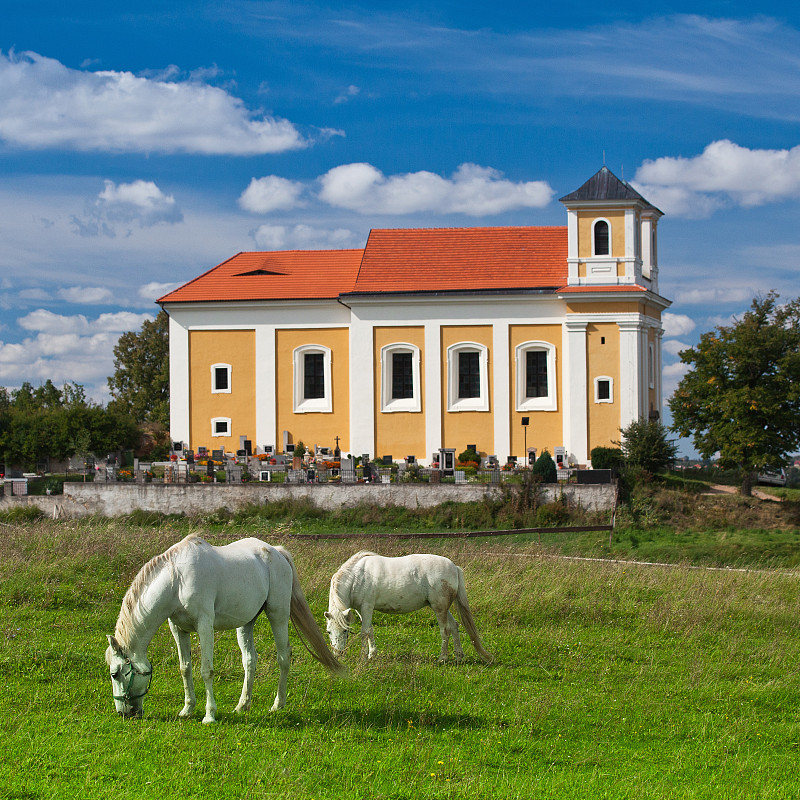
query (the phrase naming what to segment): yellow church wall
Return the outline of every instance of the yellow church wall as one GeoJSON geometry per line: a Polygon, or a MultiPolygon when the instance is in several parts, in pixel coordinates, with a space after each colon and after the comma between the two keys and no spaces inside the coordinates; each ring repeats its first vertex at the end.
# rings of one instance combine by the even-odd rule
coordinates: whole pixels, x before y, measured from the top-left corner
{"type": "Polygon", "coordinates": [[[551,325],[515,325],[509,326],[510,361],[509,366],[510,388],[510,409],[509,407],[511,454],[497,454],[503,463],[506,455],[516,455],[521,461],[526,455],[526,447],[535,447],[539,456],[545,448],[553,455],[555,446],[563,446],[563,425],[562,360],[563,356],[562,345],[563,330],[560,324],[551,325]],[[541,341],[554,345],[556,350],[555,366],[556,374],[552,377],[556,382],[556,411],[516,411],[517,379],[515,357],[516,347],[527,341],[541,341]],[[529,417],[529,424],[526,431],[522,425],[522,417],[529,417]]]}
{"type": "Polygon", "coordinates": [[[593,257],[592,238],[592,223],[599,218],[605,219],[609,222],[611,229],[611,257],[620,258],[625,256],[625,211],[621,210],[597,209],[599,210],[584,210],[578,211],[578,257],[582,259],[593,257]]]}
{"type": "Polygon", "coordinates": [[[641,313],[643,310],[643,305],[635,301],[626,301],[602,303],[594,302],[571,301],[567,303],[567,313],[607,314],[612,313],[618,314],[629,313],[641,313]]]}
{"type": "Polygon", "coordinates": [[[349,330],[345,328],[329,328],[325,329],[280,329],[276,331],[276,422],[275,441],[282,442],[284,429],[290,432],[293,444],[301,440],[309,449],[315,445],[332,448],[336,446],[335,437],[339,436],[339,447],[346,451],[350,449],[349,404],[349,330]],[[321,345],[331,349],[332,412],[294,413],[294,350],[305,345],[321,345]]]}
{"type": "Polygon", "coordinates": [[[492,344],[492,326],[441,326],[441,358],[442,402],[440,412],[442,416],[442,446],[448,448],[456,448],[456,456],[465,449],[468,444],[475,444],[481,454],[494,454],[494,409],[491,402],[493,390],[492,365],[493,361],[492,344]],[[448,381],[447,348],[460,342],[474,342],[488,347],[488,391],[490,400],[489,411],[471,411],[451,412],[447,411],[447,393],[448,381]]]}
{"type": "Polygon", "coordinates": [[[203,445],[209,449],[222,449],[231,452],[239,449],[241,434],[253,440],[256,434],[254,400],[255,392],[255,332],[251,330],[210,330],[189,332],[189,374],[190,378],[189,427],[189,447],[194,450],[203,445]],[[212,381],[211,366],[215,364],[228,364],[231,368],[231,393],[212,393],[212,381]],[[230,436],[212,436],[212,418],[225,417],[231,419],[230,436]]]}
{"type": "Polygon", "coordinates": [[[398,461],[408,455],[414,455],[418,458],[427,458],[425,435],[424,326],[399,326],[395,327],[374,327],[374,366],[375,430],[376,456],[391,455],[398,461]],[[389,413],[381,411],[382,377],[381,349],[388,345],[401,342],[417,346],[420,351],[420,412],[397,411],[389,413]]]}
{"type": "Polygon", "coordinates": [[[588,451],[597,446],[612,446],[612,441],[620,439],[620,404],[619,400],[620,384],[620,337],[618,324],[612,322],[606,323],[590,323],[587,327],[587,365],[588,451]],[[613,382],[613,403],[595,403],[595,381],[596,377],[610,377],[613,382]]]}

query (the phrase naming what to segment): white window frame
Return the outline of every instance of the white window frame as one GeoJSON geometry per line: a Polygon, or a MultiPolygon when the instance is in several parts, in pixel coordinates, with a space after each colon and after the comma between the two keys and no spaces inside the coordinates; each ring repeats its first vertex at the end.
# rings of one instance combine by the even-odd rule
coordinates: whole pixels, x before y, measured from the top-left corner
{"type": "Polygon", "coordinates": [[[594,378],[594,403],[599,404],[613,404],[614,400],[614,381],[613,377],[607,376],[598,376],[594,378]],[[609,389],[609,397],[604,399],[599,398],[599,384],[602,382],[607,382],[609,389]]]}
{"type": "Polygon", "coordinates": [[[448,378],[447,401],[447,412],[482,411],[489,412],[488,352],[487,346],[474,342],[460,342],[447,347],[447,372],[448,378]],[[475,352],[479,353],[479,369],[480,397],[458,398],[459,368],[459,354],[463,352],[475,352]]]}
{"type": "Polygon", "coordinates": [[[211,419],[211,433],[212,437],[231,437],[231,418],[225,417],[217,417],[211,419]],[[225,423],[227,429],[223,432],[217,432],[217,423],[225,423]]]}
{"type": "Polygon", "coordinates": [[[532,340],[517,345],[515,349],[516,375],[516,411],[557,411],[557,384],[556,361],[556,346],[549,342],[532,340]],[[546,396],[530,398],[526,396],[526,383],[527,351],[544,351],[547,356],[548,393],[546,396]]]}
{"type": "Polygon", "coordinates": [[[591,234],[592,256],[599,258],[611,258],[613,253],[612,236],[612,228],[611,223],[607,218],[596,218],[592,223],[591,234]],[[604,254],[597,253],[595,231],[597,224],[604,221],[608,227],[608,252],[604,254]]]}
{"type": "Polygon", "coordinates": [[[294,413],[302,414],[307,413],[332,413],[332,392],[331,373],[332,353],[331,349],[323,345],[315,344],[309,344],[297,348],[293,351],[294,377],[293,407],[294,413]],[[321,398],[304,398],[304,374],[305,362],[304,358],[306,354],[323,354],[324,396],[321,398]]]}
{"type": "Polygon", "coordinates": [[[216,394],[220,393],[229,394],[232,392],[232,383],[231,379],[232,373],[232,368],[230,364],[224,363],[211,364],[211,390],[212,394],[216,394]],[[217,387],[216,380],[216,371],[219,369],[225,369],[227,372],[227,388],[223,389],[217,387]]]}
{"type": "Polygon", "coordinates": [[[408,412],[421,412],[420,369],[420,349],[415,345],[405,342],[388,344],[381,348],[381,411],[385,413],[408,412]],[[412,357],[412,371],[413,393],[412,398],[392,399],[393,369],[393,354],[398,353],[410,353],[412,357]]]}

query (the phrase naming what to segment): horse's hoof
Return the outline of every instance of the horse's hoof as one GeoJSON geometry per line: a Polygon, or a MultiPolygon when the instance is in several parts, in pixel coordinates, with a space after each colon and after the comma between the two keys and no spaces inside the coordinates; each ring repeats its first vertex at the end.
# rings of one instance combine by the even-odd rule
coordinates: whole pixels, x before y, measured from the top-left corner
{"type": "Polygon", "coordinates": [[[208,725],[216,723],[216,718],[212,716],[207,715],[203,718],[202,722],[204,725],[208,725]]]}
{"type": "Polygon", "coordinates": [[[250,710],[250,704],[243,705],[239,704],[234,710],[235,715],[236,714],[240,714],[245,713],[250,710]]]}

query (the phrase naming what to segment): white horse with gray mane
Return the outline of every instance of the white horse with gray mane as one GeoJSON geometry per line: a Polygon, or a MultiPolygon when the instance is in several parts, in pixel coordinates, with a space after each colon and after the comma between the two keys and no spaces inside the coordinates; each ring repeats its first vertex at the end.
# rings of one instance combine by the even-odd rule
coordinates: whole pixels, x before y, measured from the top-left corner
{"type": "Polygon", "coordinates": [[[263,610],[271,623],[280,673],[273,711],[285,706],[288,674],[291,654],[287,631],[290,618],[307,643],[312,656],[331,672],[341,674],[344,668],[329,649],[304,596],[292,558],[284,548],[272,546],[255,538],[244,539],[221,547],[212,546],[193,533],[143,566],[125,595],[113,636],[107,636],[109,644],[106,654],[117,712],[125,716],[142,715],[142,700],[151,686],[152,666],[147,657],[148,646],[159,627],[167,620],[176,643],[186,702],[179,717],[191,717],[196,704],[191,665],[190,632],[197,632],[201,651],[201,674],[206,691],[205,723],[215,723],[217,711],[212,684],[214,631],[236,628],[244,671],[244,683],[236,713],[250,708],[257,657],[253,632],[255,620],[263,610]]]}
{"type": "Polygon", "coordinates": [[[361,619],[361,635],[368,645],[368,657],[373,658],[377,652],[372,624],[373,611],[395,614],[412,612],[430,605],[438,620],[442,642],[439,662],[446,662],[448,658],[449,639],[452,634],[455,660],[460,661],[464,656],[457,623],[449,610],[454,601],[460,618],[479,657],[486,663],[492,661],[491,655],[483,648],[467,599],[463,570],[446,557],[428,554],[416,554],[399,557],[385,557],[363,550],[355,554],[339,568],[331,579],[328,610],[325,614],[327,630],[334,653],[339,657],[343,654],[357,614],[361,619]]]}

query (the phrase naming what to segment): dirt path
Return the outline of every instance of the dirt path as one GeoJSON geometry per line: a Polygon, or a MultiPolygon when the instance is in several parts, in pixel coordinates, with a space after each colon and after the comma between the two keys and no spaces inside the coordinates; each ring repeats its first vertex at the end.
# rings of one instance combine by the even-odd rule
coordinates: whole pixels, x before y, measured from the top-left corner
{"type": "MultiPolygon", "coordinates": [[[[721,493],[736,494],[738,491],[738,487],[727,485],[712,485],[709,494],[717,494],[721,493]]],[[[775,496],[753,487],[752,492],[753,496],[759,499],[778,502],[782,502],[783,498],[775,496]]]]}

